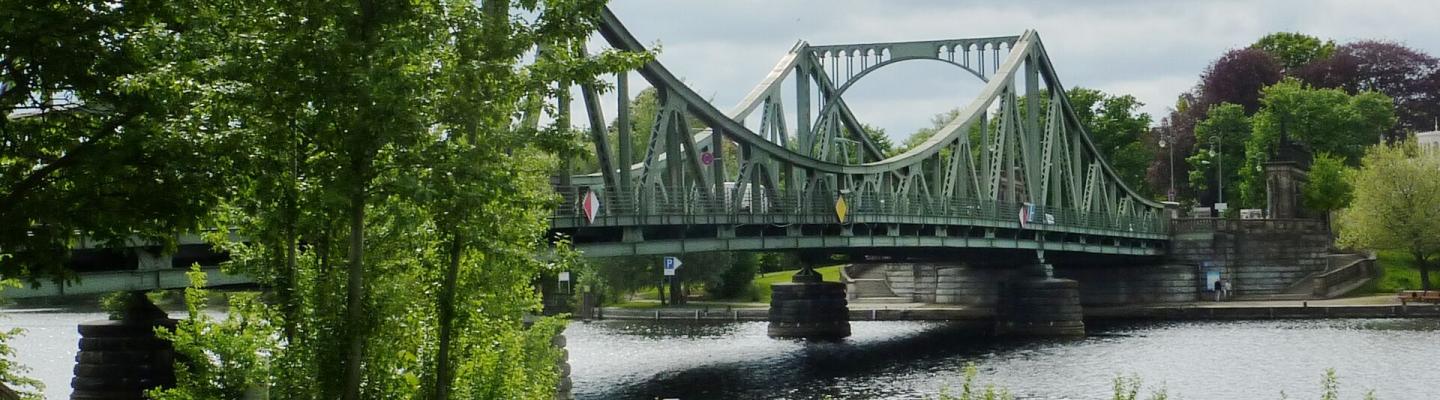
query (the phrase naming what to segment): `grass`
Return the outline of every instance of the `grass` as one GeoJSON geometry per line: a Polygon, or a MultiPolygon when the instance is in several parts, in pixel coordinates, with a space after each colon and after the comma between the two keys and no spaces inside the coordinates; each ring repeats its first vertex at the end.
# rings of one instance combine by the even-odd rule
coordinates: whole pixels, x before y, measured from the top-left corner
{"type": "Polygon", "coordinates": [[[632,309],[643,309],[660,308],[661,304],[657,301],[626,301],[628,302],[617,303],[608,305],[614,307],[632,309]]]}
{"type": "MultiPolygon", "coordinates": [[[[715,302],[750,302],[769,303],[771,299],[771,285],[775,283],[789,282],[798,270],[792,270],[775,272],[758,275],[752,282],[750,287],[745,292],[734,298],[720,299],[710,299],[715,302]]],[[[623,308],[660,308],[658,301],[658,290],[652,287],[637,292],[631,301],[611,304],[611,306],[623,308]]],[[[834,265],[816,268],[826,282],[839,282],[841,276],[840,269],[844,265],[834,265]]]]}
{"type": "MultiPolygon", "coordinates": [[[[769,303],[772,295],[771,290],[771,285],[775,283],[790,282],[793,276],[799,270],[790,270],[763,274],[759,276],[752,282],[748,300],[769,303]]],[[[833,265],[824,267],[816,268],[816,271],[820,272],[824,281],[831,282],[840,282],[840,269],[844,265],[833,265]]]]}
{"type": "MultiPolygon", "coordinates": [[[[1382,294],[1395,293],[1400,290],[1416,290],[1421,287],[1419,270],[1413,265],[1413,258],[1402,251],[1379,251],[1376,263],[1381,275],[1352,293],[1359,294],[1382,294]]],[[[1440,271],[1431,270],[1431,288],[1440,288],[1440,271]]]]}

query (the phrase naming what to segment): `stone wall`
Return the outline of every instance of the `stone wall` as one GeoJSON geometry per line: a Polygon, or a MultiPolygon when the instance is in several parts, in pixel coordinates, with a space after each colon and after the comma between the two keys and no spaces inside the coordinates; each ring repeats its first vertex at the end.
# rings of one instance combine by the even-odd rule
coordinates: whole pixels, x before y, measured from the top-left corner
{"type": "Polygon", "coordinates": [[[1220,268],[1222,278],[1231,280],[1236,296],[1278,294],[1305,278],[1325,270],[1330,239],[1322,221],[1303,219],[1274,219],[1252,220],[1218,219],[1184,219],[1175,221],[1175,230],[1170,251],[1171,263],[1195,266],[1208,262],[1220,268]]]}
{"type": "Polygon", "coordinates": [[[1012,269],[983,268],[971,267],[961,263],[928,263],[904,262],[882,264],[888,284],[895,295],[908,298],[915,302],[985,306],[993,306],[998,302],[1000,282],[1018,273],[1012,269]]]}
{"type": "MultiPolygon", "coordinates": [[[[1148,303],[1192,301],[1198,297],[1199,279],[1196,267],[1187,265],[1141,265],[1131,266],[1055,267],[1055,277],[1079,281],[1081,305],[1096,306],[1148,303]]],[[[961,263],[934,263],[901,262],[881,264],[877,267],[884,269],[887,282],[895,295],[917,302],[992,307],[998,303],[1003,282],[1019,277],[1022,271],[1017,268],[988,268],[974,267],[961,263]]]]}
{"type": "Polygon", "coordinates": [[[1066,268],[1055,268],[1056,277],[1075,280],[1080,283],[1080,301],[1083,306],[1106,306],[1147,303],[1183,302],[1196,300],[1201,283],[1197,267],[1190,265],[1164,264],[1166,265],[1101,266],[1066,268]]]}

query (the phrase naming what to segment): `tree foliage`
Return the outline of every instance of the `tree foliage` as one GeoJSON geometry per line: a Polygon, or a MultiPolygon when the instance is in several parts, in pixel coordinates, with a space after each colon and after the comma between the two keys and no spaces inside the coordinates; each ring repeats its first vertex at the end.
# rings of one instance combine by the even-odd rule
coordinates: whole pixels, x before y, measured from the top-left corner
{"type": "Polygon", "coordinates": [[[866,136],[882,155],[889,155],[895,147],[894,143],[888,136],[884,129],[868,124],[862,124],[862,129],[866,136]]]}
{"type": "MultiPolygon", "coordinates": [[[[1145,183],[1146,171],[1152,152],[1142,141],[1152,121],[1149,115],[1138,110],[1144,105],[1131,95],[1111,95],[1095,89],[1076,87],[1068,90],[1067,95],[1080,123],[1090,135],[1101,155],[1111,166],[1127,186],[1145,195],[1151,192],[1145,183]]],[[[897,155],[923,144],[960,115],[961,108],[955,108],[932,116],[930,126],[918,130],[903,141],[901,145],[890,151],[888,155],[897,155]]],[[[973,129],[969,133],[973,151],[984,149],[979,129],[973,129]]],[[[1049,96],[1042,93],[1040,108],[1048,108],[1049,96]]],[[[1025,98],[1020,98],[1018,106],[1022,116],[1027,105],[1025,98]]],[[[990,129],[996,129],[999,120],[992,120],[990,129]]]]}
{"type": "Polygon", "coordinates": [[[1305,146],[1312,152],[1325,152],[1351,162],[1358,159],[1366,147],[1379,141],[1381,135],[1395,122],[1394,109],[1389,98],[1377,92],[1363,92],[1352,96],[1339,89],[1314,89],[1293,78],[1287,79],[1263,90],[1263,107],[1253,118],[1253,133],[1245,145],[1246,163],[1242,171],[1242,201],[1248,206],[1257,206],[1264,203],[1263,165],[1281,143],[1282,137],[1305,146]]]}
{"type": "MultiPolygon", "coordinates": [[[[892,156],[903,153],[919,146],[932,137],[942,129],[952,120],[959,117],[961,109],[957,107],[944,112],[938,113],[932,116],[930,122],[930,126],[922,128],[913,133],[885,155],[892,156]]],[[[972,136],[972,143],[978,143],[978,133],[972,136]]]]}
{"type": "Polygon", "coordinates": [[[1240,182],[1240,171],[1245,159],[1245,143],[1251,135],[1251,122],[1239,104],[1223,103],[1209,109],[1207,117],[1196,125],[1195,130],[1197,145],[1195,153],[1187,158],[1187,163],[1197,167],[1189,172],[1190,185],[1202,198],[1202,203],[1219,201],[1217,172],[1224,176],[1224,187],[1232,196],[1226,200],[1234,199],[1240,182]]]}
{"type": "MultiPolygon", "coordinates": [[[[16,350],[7,343],[25,331],[20,328],[12,328],[7,330],[0,330],[0,398],[8,394],[24,400],[37,400],[42,399],[40,392],[45,386],[38,380],[24,376],[30,369],[12,360],[16,355],[16,350]]],[[[18,281],[11,279],[9,280],[0,280],[0,293],[6,288],[20,286],[18,281]]],[[[0,253],[0,259],[7,258],[6,254],[0,253]]]]}
{"type": "Polygon", "coordinates": [[[1440,254],[1440,223],[1440,174],[1440,152],[1420,150],[1414,140],[1396,144],[1372,146],[1366,153],[1357,172],[1350,177],[1349,182],[1355,189],[1355,197],[1349,207],[1340,212],[1338,222],[1340,243],[1347,246],[1370,249],[1403,251],[1411,256],[1415,265],[1421,272],[1422,289],[1429,289],[1429,269],[1440,254]]]}
{"type": "Polygon", "coordinates": [[[1333,40],[1322,40],[1316,37],[1296,32],[1278,32],[1265,35],[1250,47],[1262,50],[1275,57],[1287,74],[1300,69],[1316,61],[1328,58],[1335,53],[1336,46],[1333,40]]]}
{"type": "Polygon", "coordinates": [[[706,293],[715,298],[736,298],[745,293],[760,270],[758,253],[732,253],[731,264],[713,280],[706,283],[706,293]]]}
{"type": "Polygon", "coordinates": [[[1249,115],[1259,109],[1261,89],[1279,82],[1283,76],[1281,63],[1268,52],[1255,48],[1242,48],[1228,51],[1208,67],[1201,76],[1197,89],[1196,102],[1189,107],[1195,107],[1201,117],[1211,106],[1226,102],[1241,105],[1249,115]]]}
{"type": "Polygon", "coordinates": [[[1081,124],[1090,135],[1100,153],[1126,185],[1147,197],[1151,192],[1145,182],[1147,164],[1152,158],[1152,150],[1143,144],[1142,139],[1148,132],[1152,121],[1151,116],[1138,110],[1144,105],[1131,95],[1115,95],[1088,88],[1076,87],[1069,90],[1067,95],[1081,124]]]}
{"type": "Polygon", "coordinates": [[[0,276],[29,278],[73,276],[64,267],[71,243],[80,238],[115,246],[146,244],[173,250],[176,232],[195,230],[197,221],[227,192],[236,142],[230,132],[204,129],[196,111],[214,106],[210,94],[226,90],[203,77],[243,66],[213,62],[208,53],[216,43],[199,43],[180,33],[195,25],[186,6],[168,2],[128,2],[123,6],[85,1],[5,1],[0,6],[0,96],[0,224],[0,248],[14,256],[0,261],[0,276]]]}
{"type": "Polygon", "coordinates": [[[1353,188],[1347,178],[1347,170],[1344,160],[1324,152],[1315,155],[1308,172],[1308,180],[1303,189],[1303,203],[1305,207],[1328,216],[1331,211],[1342,209],[1348,205],[1354,197],[1353,188]]]}
{"type": "MultiPolygon", "coordinates": [[[[508,2],[378,1],[301,3],[278,1],[175,2],[172,14],[183,26],[139,23],[170,42],[155,52],[185,61],[154,80],[195,92],[177,109],[190,113],[165,126],[177,135],[225,138],[234,165],[190,161],[226,185],[227,195],[209,223],[219,229],[212,239],[232,255],[231,269],[246,273],[273,292],[273,304],[254,304],[263,323],[240,323],[277,344],[211,339],[214,333],[234,331],[228,321],[193,320],[189,345],[207,355],[260,355],[258,363],[216,364],[181,375],[180,389],[217,386],[206,377],[238,376],[225,390],[253,383],[268,385],[271,398],[546,398],[552,396],[557,372],[549,341],[560,325],[544,321],[527,330],[522,319],[539,306],[532,283],[541,272],[564,267],[541,258],[552,197],[547,177],[554,172],[555,152],[570,151],[573,130],[566,124],[538,127],[522,123],[541,111],[541,98],[563,92],[563,83],[598,85],[593,76],[635,66],[645,56],[609,52],[587,57],[578,51],[596,24],[602,3],[562,0],[508,2]],[[227,232],[233,228],[246,242],[229,242],[227,232]]],[[[212,392],[176,393],[176,397],[211,397],[212,392]]]]}
{"type": "Polygon", "coordinates": [[[1340,88],[1352,94],[1367,91],[1376,91],[1391,97],[1395,103],[1398,123],[1387,132],[1389,140],[1397,140],[1403,138],[1406,132],[1424,131],[1434,129],[1440,116],[1440,59],[1395,42],[1363,40],[1345,44],[1337,48],[1333,56],[1316,62],[1299,73],[1300,78],[1318,87],[1340,88]]]}

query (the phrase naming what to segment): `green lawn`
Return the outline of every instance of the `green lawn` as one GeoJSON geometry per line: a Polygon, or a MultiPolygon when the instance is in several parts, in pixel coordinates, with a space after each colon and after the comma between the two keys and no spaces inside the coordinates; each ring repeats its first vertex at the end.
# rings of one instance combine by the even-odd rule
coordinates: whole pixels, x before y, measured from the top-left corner
{"type": "MultiPolygon", "coordinates": [[[[1381,294],[1394,293],[1400,290],[1416,290],[1420,288],[1419,270],[1413,266],[1413,258],[1401,251],[1382,251],[1377,253],[1377,265],[1380,270],[1380,277],[1351,293],[1354,294],[1381,294]]],[[[1431,288],[1440,288],[1440,271],[1430,270],[1431,288]]]]}
{"type": "MultiPolygon", "coordinates": [[[[785,282],[789,282],[793,276],[799,270],[790,270],[763,274],[757,277],[752,283],[749,297],[741,300],[769,303],[771,299],[771,284],[785,282]]],[[[843,265],[824,266],[815,269],[822,274],[823,280],[831,282],[840,282],[840,269],[843,265]]]]}
{"type": "MultiPolygon", "coordinates": [[[[749,290],[735,298],[723,299],[711,299],[718,302],[752,302],[769,303],[771,299],[771,284],[789,281],[798,270],[792,270],[775,272],[758,275],[753,281],[749,290]]],[[[659,307],[659,302],[635,301],[640,299],[653,300],[658,299],[658,290],[652,287],[636,292],[635,300],[611,305],[626,308],[650,308],[659,307]]],[[[822,274],[824,281],[840,282],[840,269],[844,265],[833,265],[815,269],[822,274]]]]}

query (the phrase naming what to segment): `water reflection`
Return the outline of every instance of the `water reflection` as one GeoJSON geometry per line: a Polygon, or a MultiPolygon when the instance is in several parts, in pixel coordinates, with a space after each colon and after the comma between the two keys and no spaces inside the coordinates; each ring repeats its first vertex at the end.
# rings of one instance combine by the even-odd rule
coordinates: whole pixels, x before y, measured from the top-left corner
{"type": "MultiPolygon", "coordinates": [[[[1440,319],[1373,319],[1091,324],[1089,337],[1069,340],[1022,340],[985,338],[967,326],[919,322],[854,322],[852,337],[839,343],[767,339],[763,322],[720,323],[668,321],[573,323],[567,331],[577,397],[583,399],[652,399],[662,397],[692,399],[916,399],[933,396],[945,387],[959,389],[964,365],[972,361],[980,368],[980,381],[1009,388],[1023,399],[1109,399],[1112,379],[1119,374],[1140,376],[1150,386],[1164,385],[1185,399],[1278,399],[1282,389],[1293,399],[1318,398],[1320,376],[1326,368],[1336,368],[1341,379],[1341,399],[1357,399],[1370,388],[1382,399],[1429,399],[1440,379],[1440,370],[1433,367],[1440,354],[1440,319]]],[[[68,398],[79,321],[105,318],[102,313],[52,311],[29,313],[2,313],[0,328],[22,327],[29,331],[12,342],[20,362],[34,369],[31,374],[47,383],[46,398],[68,398]]]]}
{"type": "Polygon", "coordinates": [[[1440,320],[1287,321],[1186,322],[1092,325],[1090,337],[1068,340],[1034,340],[992,339],[977,335],[973,327],[917,322],[854,322],[854,336],[844,342],[814,342],[766,339],[764,323],[642,322],[612,321],[573,325],[568,332],[577,398],[586,399],[651,399],[659,397],[694,399],[771,398],[802,399],[922,398],[961,385],[964,364],[974,362],[980,369],[980,381],[1007,387],[1024,399],[1109,399],[1114,376],[1138,374],[1151,387],[1163,386],[1187,399],[1278,398],[1282,389],[1292,398],[1317,398],[1319,377],[1326,368],[1336,368],[1342,380],[1342,398],[1359,398],[1365,389],[1375,389],[1380,398],[1423,398],[1440,374],[1431,368],[1397,368],[1393,365],[1429,365],[1440,358],[1440,320]]]}

